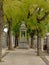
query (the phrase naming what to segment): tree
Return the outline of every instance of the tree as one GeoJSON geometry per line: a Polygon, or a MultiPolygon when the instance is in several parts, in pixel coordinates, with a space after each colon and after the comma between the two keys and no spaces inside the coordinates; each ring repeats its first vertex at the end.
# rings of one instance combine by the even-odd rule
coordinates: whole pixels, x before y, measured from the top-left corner
{"type": "MultiPolygon", "coordinates": [[[[17,28],[18,28],[18,25],[17,25],[17,20],[19,20],[19,19],[17,19],[17,17],[19,18],[19,16],[18,15],[17,12],[19,11],[19,7],[21,3],[19,3],[19,1],[15,0],[14,1],[13,0],[4,0],[4,18],[6,23],[7,22],[8,25],[8,48],[9,50],[12,49],[12,42],[11,42],[12,40],[11,40],[11,31],[14,32],[15,36],[16,39],[17,39],[17,42],[18,42],[18,35],[17,35],[17,31],[18,29],[17,28]],[[15,2],[17,2],[15,3],[15,2]],[[12,4],[11,4],[12,3],[12,4]],[[16,25],[15,24],[16,24],[16,25]],[[16,31],[16,32],[15,31],[16,31]]],[[[16,42],[16,40],[15,41],[16,42]]],[[[15,44],[17,44],[15,43],[15,44]]],[[[15,46],[16,46],[16,45],[15,46]]]]}
{"type": "MultiPolygon", "coordinates": [[[[41,44],[41,35],[44,35],[42,34],[46,32],[46,27],[48,23],[49,18],[48,20],[49,16],[48,18],[49,10],[48,5],[49,2],[42,0],[38,0],[37,5],[35,7],[35,12],[36,10],[35,15],[37,17],[35,17],[37,24],[36,22],[37,26],[36,28],[37,32],[37,55],[40,55],[41,47],[40,42],[41,44]],[[46,5],[47,3],[47,6],[44,5],[46,5]],[[43,5],[42,3],[43,1],[43,5]],[[43,24],[43,28],[42,26],[43,24]],[[46,9],[46,7],[47,7],[47,8],[46,9]]],[[[32,15],[30,11],[29,10],[27,18],[28,17],[29,18],[35,14],[33,12],[32,15]]]]}
{"type": "Polygon", "coordinates": [[[0,0],[0,62],[2,59],[2,37],[3,29],[4,23],[3,25],[4,21],[4,18],[3,13],[4,15],[3,10],[3,0],[0,0]]]}
{"type": "Polygon", "coordinates": [[[20,27],[20,22],[14,22],[16,23],[12,26],[13,34],[15,37],[15,43],[14,47],[15,49],[18,45],[18,40],[20,27]]]}
{"type": "Polygon", "coordinates": [[[8,21],[7,19],[8,23],[8,49],[11,50],[12,50],[12,21],[11,17],[8,21]]]}
{"type": "Polygon", "coordinates": [[[41,41],[41,36],[45,35],[46,31],[47,32],[46,28],[47,30],[47,26],[49,19],[49,6],[48,8],[49,4],[49,1],[41,0],[36,1],[38,0],[24,0],[26,1],[23,0],[22,2],[22,6],[20,6],[21,8],[22,14],[21,14],[24,21],[26,21],[27,26],[29,26],[31,30],[36,30],[37,32],[37,55],[40,55],[41,51],[40,53],[41,49],[41,44],[40,39],[41,41]],[[25,10],[25,14],[24,12],[25,10]],[[42,2],[43,2],[43,3],[42,4],[42,2]]]}
{"type": "Polygon", "coordinates": [[[32,30],[31,32],[30,30],[31,42],[31,48],[34,48],[34,35],[36,35],[36,30],[32,30]]]}

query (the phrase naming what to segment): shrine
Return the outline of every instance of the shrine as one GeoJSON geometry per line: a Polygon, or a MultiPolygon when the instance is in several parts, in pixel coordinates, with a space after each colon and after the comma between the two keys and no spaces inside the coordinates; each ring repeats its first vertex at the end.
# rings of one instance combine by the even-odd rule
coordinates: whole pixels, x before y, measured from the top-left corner
{"type": "Polygon", "coordinates": [[[28,48],[27,39],[27,29],[24,21],[23,21],[20,28],[20,35],[19,44],[19,48],[28,48]]]}

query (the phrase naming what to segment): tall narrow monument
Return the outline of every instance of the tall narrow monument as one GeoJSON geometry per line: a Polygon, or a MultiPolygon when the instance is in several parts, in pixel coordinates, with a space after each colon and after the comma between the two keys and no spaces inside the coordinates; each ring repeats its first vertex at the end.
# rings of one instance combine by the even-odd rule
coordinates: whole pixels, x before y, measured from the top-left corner
{"type": "Polygon", "coordinates": [[[23,21],[20,28],[20,35],[19,44],[19,48],[28,48],[27,39],[27,29],[24,21],[23,21]]]}

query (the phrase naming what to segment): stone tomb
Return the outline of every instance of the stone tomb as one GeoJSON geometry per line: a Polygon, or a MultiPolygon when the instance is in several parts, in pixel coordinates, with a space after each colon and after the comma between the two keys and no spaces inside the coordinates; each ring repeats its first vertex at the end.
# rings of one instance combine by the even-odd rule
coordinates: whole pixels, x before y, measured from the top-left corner
{"type": "Polygon", "coordinates": [[[28,48],[29,45],[27,43],[27,29],[24,22],[22,22],[20,29],[20,33],[19,44],[19,48],[28,48]]]}

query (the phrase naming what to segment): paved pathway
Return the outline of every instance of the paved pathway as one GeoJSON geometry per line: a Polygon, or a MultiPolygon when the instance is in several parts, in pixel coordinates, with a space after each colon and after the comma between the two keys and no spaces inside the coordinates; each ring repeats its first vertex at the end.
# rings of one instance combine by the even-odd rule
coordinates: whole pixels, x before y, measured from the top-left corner
{"type": "Polygon", "coordinates": [[[11,52],[6,56],[3,58],[4,62],[1,62],[0,65],[46,65],[46,64],[40,57],[36,56],[36,51],[32,49],[26,49],[28,50],[24,49],[17,49],[13,51],[9,51],[11,52]]]}

